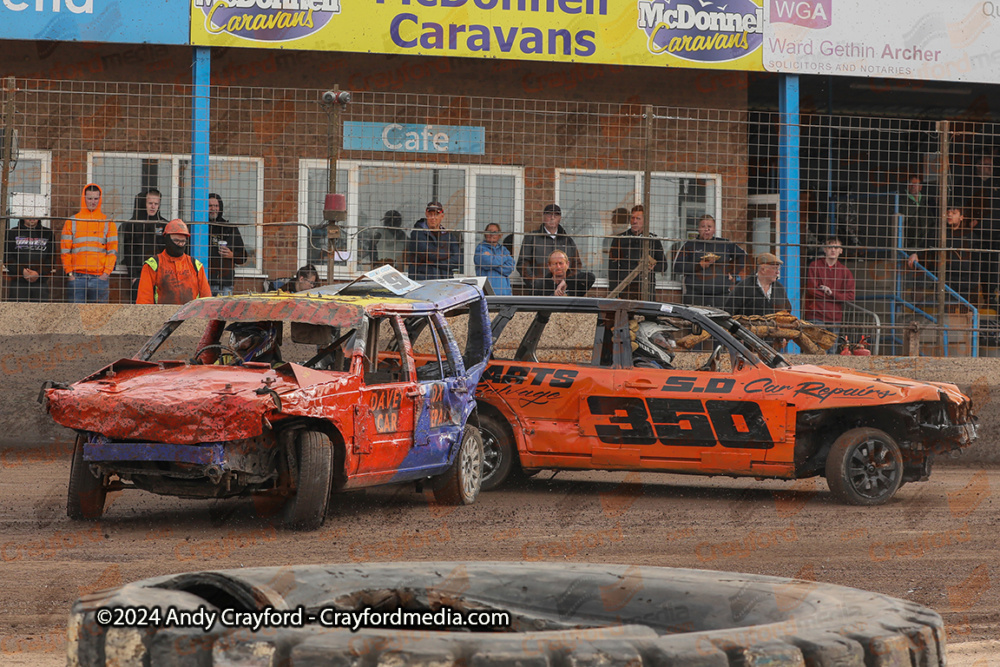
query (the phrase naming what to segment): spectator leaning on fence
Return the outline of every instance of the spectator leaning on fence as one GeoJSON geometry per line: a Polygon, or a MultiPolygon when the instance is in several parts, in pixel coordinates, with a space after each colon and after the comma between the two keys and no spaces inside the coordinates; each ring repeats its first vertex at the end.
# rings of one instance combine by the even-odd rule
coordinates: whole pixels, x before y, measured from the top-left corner
{"type": "Polygon", "coordinates": [[[567,233],[561,224],[561,207],[556,204],[549,204],[543,208],[543,223],[535,232],[527,234],[523,242],[517,264],[517,269],[529,292],[535,293],[533,282],[545,278],[549,257],[556,250],[562,251],[568,259],[568,276],[590,288],[596,279],[593,273],[583,271],[579,253],[576,243],[567,233]]]}
{"type": "Polygon", "coordinates": [[[55,252],[54,236],[52,231],[41,224],[40,219],[32,216],[44,213],[44,209],[35,202],[29,210],[23,212],[17,226],[7,232],[4,260],[9,276],[13,279],[9,296],[10,301],[35,302],[50,301],[49,281],[50,275],[54,272],[55,252]]]}
{"type": "Polygon", "coordinates": [[[144,263],[140,279],[137,300],[137,304],[183,304],[200,297],[208,297],[212,295],[204,267],[201,262],[185,253],[191,236],[186,225],[181,219],[173,219],[164,228],[164,250],[144,263]]]}
{"type": "MultiPolygon", "coordinates": [[[[946,211],[948,234],[946,242],[947,252],[947,267],[946,284],[967,300],[974,303],[980,280],[981,260],[982,253],[978,251],[982,246],[978,228],[978,221],[973,218],[966,218],[964,209],[956,205],[951,205],[946,211]]],[[[927,251],[923,253],[912,253],[907,260],[911,267],[917,262],[924,263],[925,255],[937,255],[937,251],[927,251]]]]}
{"type": "Polygon", "coordinates": [[[138,295],[138,286],[145,261],[163,251],[163,230],[167,223],[160,213],[161,193],[154,188],[139,193],[135,198],[133,217],[123,225],[122,234],[123,246],[123,259],[128,269],[131,285],[131,300],[135,301],[138,295]]]}
{"type": "Polygon", "coordinates": [[[532,288],[532,294],[536,296],[584,296],[590,287],[585,277],[569,275],[569,260],[565,252],[558,250],[554,250],[549,257],[547,265],[548,269],[544,278],[534,281],[532,288]]]}
{"type": "Polygon", "coordinates": [[[512,295],[512,290],[509,278],[514,269],[514,260],[507,248],[501,243],[502,232],[498,223],[489,223],[485,228],[483,241],[476,246],[474,257],[474,262],[477,276],[486,277],[495,295],[512,295]]]}
{"type": "Polygon", "coordinates": [[[636,205],[631,209],[628,229],[614,238],[609,253],[609,288],[614,291],[640,263],[644,254],[653,260],[650,265],[649,294],[641,294],[642,277],[640,272],[619,294],[619,298],[634,299],[655,300],[656,289],[655,274],[666,270],[666,261],[661,241],[645,233],[644,206],[636,205]],[[646,245],[644,253],[644,237],[646,245]]]}
{"type": "MultiPolygon", "coordinates": [[[[839,261],[843,250],[841,240],[836,237],[829,237],[824,246],[824,258],[813,261],[808,267],[803,312],[805,320],[820,324],[839,337],[844,311],[843,304],[853,302],[855,298],[855,280],[850,270],[839,261]]],[[[828,353],[834,354],[837,346],[833,346],[828,353]]]]}
{"type": "Polygon", "coordinates": [[[450,278],[461,269],[461,247],[455,235],[445,230],[444,225],[445,212],[441,203],[435,200],[428,203],[425,208],[425,217],[417,221],[411,233],[408,249],[410,277],[415,280],[430,280],[450,278]]]}
{"type": "Polygon", "coordinates": [[[756,256],[757,269],[756,275],[748,277],[736,285],[724,304],[724,309],[733,315],[754,316],[765,316],[781,311],[791,311],[791,305],[784,288],[778,280],[779,270],[782,263],[773,253],[762,253],[756,256]]]}
{"type": "Polygon", "coordinates": [[[682,300],[684,304],[722,308],[729,292],[738,278],[746,259],[746,253],[736,244],[726,239],[715,236],[716,222],[712,216],[706,214],[701,217],[698,224],[698,238],[685,242],[678,252],[675,260],[674,271],[683,280],[684,290],[682,300]]]}
{"type": "Polygon", "coordinates": [[[67,275],[68,288],[71,301],[77,303],[107,303],[109,299],[109,280],[116,263],[118,248],[117,227],[102,212],[102,190],[98,185],[91,183],[85,186],[82,193],[80,210],[63,225],[60,248],[62,263],[67,275]]]}
{"type": "Polygon", "coordinates": [[[939,236],[939,219],[936,206],[929,195],[924,192],[924,184],[919,176],[912,176],[909,180],[905,192],[900,195],[900,212],[903,217],[904,237],[904,247],[909,251],[937,246],[936,240],[939,236]]]}

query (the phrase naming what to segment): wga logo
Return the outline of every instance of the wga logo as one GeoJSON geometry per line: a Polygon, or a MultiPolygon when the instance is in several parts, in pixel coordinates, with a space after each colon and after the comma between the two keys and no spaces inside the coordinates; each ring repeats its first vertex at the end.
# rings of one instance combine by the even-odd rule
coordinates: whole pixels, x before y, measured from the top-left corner
{"type": "Polygon", "coordinates": [[[812,29],[822,29],[830,26],[832,22],[832,0],[768,0],[770,5],[770,23],[789,23],[812,29]]]}

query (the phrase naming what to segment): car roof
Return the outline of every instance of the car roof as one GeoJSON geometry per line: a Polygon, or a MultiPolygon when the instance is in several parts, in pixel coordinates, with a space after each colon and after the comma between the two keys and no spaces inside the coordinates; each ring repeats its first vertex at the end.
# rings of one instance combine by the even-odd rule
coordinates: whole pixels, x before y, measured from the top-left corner
{"type": "Polygon", "coordinates": [[[597,312],[612,311],[624,309],[628,312],[646,315],[667,315],[681,310],[709,317],[728,316],[727,312],[714,308],[679,304],[617,299],[586,297],[518,296],[488,296],[487,300],[491,311],[506,306],[512,306],[524,311],[589,312],[597,312]]]}
{"type": "Polygon", "coordinates": [[[366,314],[397,313],[406,316],[427,314],[464,305],[482,298],[482,294],[476,286],[457,282],[428,282],[400,297],[371,281],[359,281],[348,286],[340,285],[326,286],[300,293],[273,292],[197,299],[186,304],[170,320],[175,321],[198,318],[232,321],[297,321],[336,326],[356,326],[366,314]]]}

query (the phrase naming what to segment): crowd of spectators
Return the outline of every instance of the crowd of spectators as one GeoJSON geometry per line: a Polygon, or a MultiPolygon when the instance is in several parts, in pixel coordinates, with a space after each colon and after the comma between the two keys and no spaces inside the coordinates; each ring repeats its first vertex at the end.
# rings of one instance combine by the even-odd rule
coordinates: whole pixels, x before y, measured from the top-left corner
{"type": "MultiPolygon", "coordinates": [[[[723,308],[736,314],[759,315],[792,308],[778,276],[782,260],[769,252],[750,257],[738,243],[718,235],[715,217],[705,214],[697,221],[697,236],[671,247],[650,233],[643,205],[614,210],[611,218],[626,229],[603,240],[608,288],[592,293],[597,276],[584,265],[577,242],[563,224],[561,206],[552,202],[541,208],[538,226],[528,225],[517,249],[512,231],[495,222],[486,225],[471,255],[474,272],[487,279],[494,293],[569,296],[598,293],[622,298],[656,300],[658,275],[671,274],[682,285],[681,300],[684,304],[723,308]]],[[[238,227],[225,219],[223,198],[214,192],[208,196],[208,266],[203,266],[186,252],[191,238],[184,221],[167,219],[161,212],[162,193],[148,188],[135,196],[132,217],[122,225],[120,249],[117,225],[103,211],[103,190],[93,182],[82,188],[79,210],[62,223],[41,214],[42,205],[23,210],[8,232],[4,253],[9,301],[52,301],[52,278],[61,275],[67,301],[107,303],[112,271],[127,272],[129,300],[138,303],[181,303],[200,296],[232,294],[237,266],[245,264],[249,256],[238,227]]],[[[908,270],[936,273],[943,257],[946,284],[973,303],[983,293],[996,296],[1000,291],[1000,182],[994,175],[993,155],[981,154],[967,172],[957,174],[950,191],[943,239],[938,200],[918,175],[910,176],[898,191],[899,238],[894,241],[908,270]]],[[[417,280],[448,278],[465,272],[465,253],[462,235],[449,227],[447,213],[440,201],[432,200],[409,230],[399,210],[386,210],[379,224],[361,230],[357,239],[359,267],[370,268],[390,264],[417,280]]],[[[846,249],[856,249],[856,225],[838,222],[844,233],[819,239],[820,226],[803,220],[812,243],[804,253],[802,316],[836,331],[844,319],[844,305],[856,299],[855,278],[841,259],[846,249]]],[[[268,288],[297,292],[320,285],[317,269],[309,263],[290,278],[264,283],[268,288]]]]}

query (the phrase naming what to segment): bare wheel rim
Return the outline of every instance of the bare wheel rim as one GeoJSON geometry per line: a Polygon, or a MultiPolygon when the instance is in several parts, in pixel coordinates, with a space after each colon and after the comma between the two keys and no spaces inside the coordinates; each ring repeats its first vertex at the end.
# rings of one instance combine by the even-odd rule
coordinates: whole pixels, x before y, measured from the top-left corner
{"type": "Polygon", "coordinates": [[[462,476],[461,481],[463,493],[468,497],[474,496],[480,483],[480,476],[482,472],[482,460],[480,456],[480,448],[476,446],[476,439],[474,434],[470,432],[465,435],[459,455],[460,459],[459,463],[462,476]]]}
{"type": "Polygon", "coordinates": [[[859,495],[869,498],[878,498],[888,493],[895,487],[895,483],[900,473],[900,465],[887,444],[877,439],[868,439],[854,447],[849,457],[847,467],[848,479],[852,487],[859,495]]]}
{"type": "Polygon", "coordinates": [[[495,434],[488,430],[484,429],[480,431],[483,439],[483,460],[482,471],[484,480],[490,478],[502,464],[503,456],[503,451],[499,444],[499,440],[495,434]]]}

